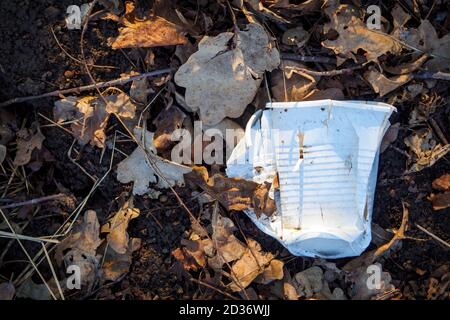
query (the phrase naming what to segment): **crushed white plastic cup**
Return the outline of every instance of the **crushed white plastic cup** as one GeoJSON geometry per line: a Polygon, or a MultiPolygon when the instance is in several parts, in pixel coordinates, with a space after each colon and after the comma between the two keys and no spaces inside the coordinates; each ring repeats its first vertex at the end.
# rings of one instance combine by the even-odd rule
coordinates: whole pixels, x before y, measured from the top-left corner
{"type": "Polygon", "coordinates": [[[379,150],[382,138],[390,124],[388,119],[395,109],[392,105],[377,102],[320,100],[304,102],[268,103],[265,110],[258,110],[251,118],[246,127],[245,136],[236,147],[227,162],[226,172],[229,177],[240,177],[260,183],[267,181],[272,183],[278,173],[279,189],[272,189],[269,195],[274,199],[277,206],[276,213],[269,217],[262,215],[258,218],[252,209],[245,211],[259,229],[278,240],[294,255],[333,259],[360,255],[367,247],[371,240],[371,220],[378,167],[379,150]]]}

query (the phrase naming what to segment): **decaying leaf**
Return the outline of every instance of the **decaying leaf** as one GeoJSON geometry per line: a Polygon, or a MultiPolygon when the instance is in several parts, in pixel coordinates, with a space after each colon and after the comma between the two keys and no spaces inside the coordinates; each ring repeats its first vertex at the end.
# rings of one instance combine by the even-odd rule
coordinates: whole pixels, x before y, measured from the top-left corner
{"type": "Polygon", "coordinates": [[[144,105],[147,105],[148,101],[148,96],[152,91],[152,90],[149,86],[149,84],[147,78],[141,78],[143,79],[134,80],[131,85],[130,90],[130,97],[135,101],[144,105]]]}
{"type": "Polygon", "coordinates": [[[133,2],[126,2],[126,12],[123,19],[113,15],[106,16],[110,19],[115,20],[124,25],[124,27],[119,29],[119,35],[115,38],[110,40],[111,47],[114,49],[132,48],[141,47],[152,47],[176,45],[185,43],[188,41],[181,32],[180,27],[162,17],[156,16],[152,18],[144,19],[140,19],[134,14],[135,7],[133,2]]]}
{"type": "Polygon", "coordinates": [[[233,264],[230,274],[233,281],[228,287],[233,291],[240,291],[248,286],[255,278],[264,273],[263,280],[267,280],[282,279],[283,277],[282,261],[278,261],[271,264],[274,259],[273,255],[270,253],[263,252],[259,243],[252,239],[248,239],[248,247],[241,258],[233,264]]]}
{"type": "Polygon", "coordinates": [[[286,30],[283,34],[282,39],[282,43],[288,45],[294,45],[298,47],[303,47],[305,43],[309,40],[310,34],[306,31],[305,31],[302,26],[300,26],[286,30]]]}
{"type": "Polygon", "coordinates": [[[404,139],[405,144],[409,147],[412,152],[412,161],[409,169],[407,170],[410,172],[416,172],[421,170],[427,167],[431,166],[450,151],[450,145],[442,145],[434,140],[432,130],[430,129],[422,129],[424,130],[419,130],[404,139]]]}
{"type": "MultiPolygon", "coordinates": [[[[395,289],[395,287],[390,283],[392,279],[390,273],[385,271],[382,271],[380,277],[380,283],[376,286],[368,286],[368,279],[371,275],[371,273],[361,269],[361,272],[357,273],[352,279],[353,284],[352,289],[350,295],[353,300],[366,300],[374,298],[378,295],[395,289]]],[[[380,263],[376,263],[372,266],[378,267],[381,271],[382,267],[380,263]]]]}
{"type": "Polygon", "coordinates": [[[445,174],[438,178],[433,181],[432,186],[435,190],[443,191],[443,193],[431,194],[429,197],[432,203],[433,210],[441,210],[450,207],[450,174],[445,174]]]}
{"type": "Polygon", "coordinates": [[[108,247],[106,251],[102,267],[103,275],[105,280],[114,281],[118,280],[120,277],[128,272],[131,265],[132,259],[132,253],[139,249],[141,245],[141,239],[133,238],[129,240],[126,248],[126,252],[122,254],[118,252],[111,247],[108,247]]]}
{"type": "Polygon", "coordinates": [[[275,201],[269,197],[270,183],[259,184],[255,182],[243,179],[235,178],[228,178],[216,173],[210,179],[207,170],[203,167],[194,167],[192,171],[185,175],[186,178],[196,184],[213,197],[229,210],[235,210],[239,211],[250,208],[253,208],[258,217],[262,214],[269,216],[275,212],[275,201]]]}
{"type": "Polygon", "coordinates": [[[370,68],[364,75],[365,79],[371,84],[375,92],[379,93],[380,97],[381,97],[401,86],[411,80],[412,76],[409,74],[405,74],[392,77],[388,78],[374,68],[370,68]]]}
{"type": "Polygon", "coordinates": [[[4,283],[0,283],[0,301],[3,300],[12,300],[15,294],[15,288],[13,284],[9,282],[2,282],[4,283]]]}
{"type": "Polygon", "coordinates": [[[244,244],[234,236],[233,232],[237,229],[231,219],[222,216],[218,214],[214,214],[212,218],[212,223],[213,233],[212,235],[213,245],[216,250],[216,255],[208,260],[208,264],[214,269],[221,270],[224,264],[240,259],[244,253],[246,249],[244,244]]]}
{"type": "Polygon", "coordinates": [[[184,270],[189,271],[191,270],[196,271],[206,266],[206,257],[205,252],[210,251],[209,247],[211,247],[211,239],[198,239],[194,240],[182,239],[181,243],[182,247],[175,249],[172,254],[182,266],[184,270]]]}
{"type": "Polygon", "coordinates": [[[30,162],[33,150],[38,149],[39,151],[42,147],[42,144],[45,138],[43,134],[40,132],[39,128],[32,129],[22,128],[17,134],[17,148],[16,155],[14,161],[14,165],[18,166],[27,164],[30,162]]]}
{"type": "Polygon", "coordinates": [[[313,295],[322,291],[324,285],[323,272],[321,268],[317,266],[312,267],[307,269],[295,275],[295,279],[298,285],[297,290],[298,294],[304,297],[309,298],[313,297],[313,295]]]}
{"type": "Polygon", "coordinates": [[[170,150],[173,145],[178,143],[171,138],[173,133],[177,129],[181,129],[186,118],[186,114],[179,108],[172,104],[168,109],[164,109],[153,122],[157,128],[154,135],[153,143],[156,149],[159,153],[163,153],[170,150]]]}
{"type": "Polygon", "coordinates": [[[129,245],[129,236],[127,232],[129,221],[138,217],[141,211],[137,208],[134,208],[132,199],[130,199],[124,203],[124,204],[119,210],[113,217],[109,219],[107,223],[101,227],[101,233],[107,233],[107,239],[108,245],[118,253],[120,254],[124,254],[127,252],[129,245]]]}
{"type": "Polygon", "coordinates": [[[106,104],[101,97],[88,96],[79,98],[74,96],[68,97],[55,102],[54,113],[55,122],[74,121],[71,125],[72,132],[81,144],[91,143],[93,145],[103,148],[105,144],[105,133],[104,131],[111,113],[115,113],[122,118],[127,119],[133,119],[135,116],[136,107],[131,101],[127,94],[122,93],[115,95],[105,96],[106,104]]]}
{"type": "Polygon", "coordinates": [[[382,153],[394,142],[395,142],[398,136],[400,125],[401,124],[397,122],[389,127],[385,134],[381,143],[380,150],[381,154],[382,153]]]}
{"type": "Polygon", "coordinates": [[[137,147],[130,156],[118,164],[117,171],[117,179],[122,183],[134,182],[133,189],[133,194],[141,195],[150,191],[149,183],[156,183],[157,188],[166,188],[178,185],[184,185],[184,180],[183,175],[190,172],[191,168],[171,162],[157,156],[155,148],[153,145],[153,132],[146,131],[142,136],[143,128],[135,128],[134,133],[138,141],[140,141],[142,146],[145,146],[145,152],[141,147],[137,147]],[[159,176],[164,175],[165,180],[159,176]]]}
{"type": "Polygon", "coordinates": [[[323,46],[331,49],[337,54],[342,56],[347,59],[351,58],[355,59],[355,55],[360,48],[366,51],[366,56],[367,60],[376,62],[378,57],[389,52],[393,54],[399,54],[402,48],[400,44],[391,37],[379,31],[369,29],[360,16],[360,11],[349,5],[341,5],[336,9],[332,6],[325,10],[329,16],[331,21],[324,26],[325,33],[331,30],[336,30],[340,36],[335,40],[326,40],[322,42],[323,46]]]}
{"type": "Polygon", "coordinates": [[[66,268],[69,266],[74,265],[80,268],[81,286],[89,292],[97,282],[99,275],[99,259],[97,256],[96,252],[102,241],[99,237],[100,226],[97,217],[96,212],[92,210],[89,210],[84,214],[83,221],[74,227],[72,232],[68,237],[61,241],[56,248],[55,257],[59,265],[64,264],[66,268]]]}
{"type": "Polygon", "coordinates": [[[280,64],[279,52],[271,46],[268,36],[262,26],[252,23],[247,26],[247,30],[239,31],[235,34],[231,32],[225,32],[213,37],[205,36],[198,44],[199,50],[190,56],[187,62],[180,67],[175,75],[175,82],[186,89],[185,101],[193,111],[199,110],[201,120],[209,125],[216,124],[226,117],[235,118],[239,117],[247,106],[253,99],[261,82],[264,71],[271,71],[280,64]]]}

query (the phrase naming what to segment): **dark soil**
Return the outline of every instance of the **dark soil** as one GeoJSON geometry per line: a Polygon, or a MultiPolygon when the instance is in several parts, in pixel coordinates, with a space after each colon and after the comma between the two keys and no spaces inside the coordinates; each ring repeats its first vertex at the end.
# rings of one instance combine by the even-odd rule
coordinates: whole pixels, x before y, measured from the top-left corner
{"type": "MultiPolygon", "coordinates": [[[[75,57],[80,58],[80,32],[72,32],[63,27],[65,10],[68,5],[85,3],[80,0],[48,0],[34,1],[1,0],[0,8],[0,102],[15,97],[31,95],[89,84],[90,80],[79,63],[69,58],[58,46],[51,32],[51,27],[63,47],[75,57]]],[[[404,294],[405,298],[425,299],[427,290],[427,280],[437,268],[450,262],[450,251],[416,228],[414,224],[419,224],[446,241],[450,239],[450,210],[433,211],[427,197],[432,191],[431,182],[449,170],[449,157],[443,158],[432,167],[415,174],[404,175],[407,158],[394,148],[390,148],[381,155],[373,221],[385,229],[394,229],[399,227],[402,215],[402,202],[407,203],[410,211],[409,236],[427,240],[421,241],[409,239],[402,242],[402,248],[391,255],[383,264],[384,269],[390,272],[396,285],[404,294]]],[[[99,299],[188,299],[196,297],[205,289],[174,272],[175,260],[171,254],[191,227],[190,220],[173,195],[169,191],[158,201],[139,197],[136,202],[142,213],[130,226],[130,236],[142,238],[142,248],[135,254],[129,274],[120,282],[99,290],[94,296],[99,299]]],[[[68,152],[73,142],[73,136],[55,127],[46,127],[41,130],[46,137],[44,145],[55,159],[45,163],[38,172],[29,172],[28,179],[34,186],[27,195],[25,190],[18,192],[17,199],[28,199],[40,194],[53,194],[65,189],[76,196],[77,204],[88,194],[93,184],[93,180],[68,158],[68,152]]],[[[91,72],[98,82],[118,78],[121,73],[137,70],[126,57],[127,52],[110,50],[106,40],[117,32],[116,23],[99,20],[91,24],[86,36],[85,51],[89,62],[99,65],[113,66],[113,69],[92,68],[91,72]]],[[[85,209],[95,209],[101,222],[118,206],[117,198],[122,198],[131,191],[131,187],[119,184],[115,178],[115,165],[125,157],[116,153],[113,163],[113,170],[90,198],[85,209]]],[[[286,265],[291,274],[301,271],[311,263],[312,259],[291,256],[273,239],[264,235],[240,212],[231,215],[246,236],[256,238],[266,251],[278,252],[287,261],[286,265]]],[[[52,234],[65,217],[53,213],[59,210],[68,214],[71,206],[55,208],[51,206],[42,205],[39,212],[22,233],[36,236],[52,234]]],[[[111,153],[109,148],[103,156],[100,149],[88,145],[80,149],[76,160],[90,175],[100,178],[108,171],[111,153]]],[[[42,125],[49,124],[38,113],[45,115],[50,119],[54,99],[41,99],[30,103],[6,108],[17,116],[17,123],[38,121],[42,125]]],[[[391,123],[400,122],[403,129],[393,146],[401,150],[407,150],[402,139],[410,133],[406,130],[411,105],[397,105],[398,113],[392,116],[391,123]]],[[[20,273],[25,263],[15,262],[2,266],[0,274],[6,278],[20,273]]],[[[26,260],[19,246],[14,242],[2,261],[26,260]]],[[[156,67],[169,65],[173,49],[160,47],[156,67]]],[[[188,191],[178,190],[191,210],[195,213],[197,202],[191,201],[188,191]]],[[[434,117],[442,123],[446,123],[449,112],[448,107],[434,117]]],[[[362,98],[349,89],[346,93],[346,98],[362,98]]],[[[38,245],[26,241],[27,249],[36,250],[38,245]]],[[[0,172],[0,183],[6,183],[9,177],[0,172]]],[[[448,88],[446,84],[437,86],[434,90],[442,92],[448,88]]],[[[0,238],[0,249],[10,242],[0,238]]],[[[132,150],[132,143],[123,147],[123,151],[132,150]]],[[[218,293],[211,292],[211,297],[221,297],[218,293]]],[[[340,266],[348,260],[337,261],[340,266]]],[[[346,81],[346,77],[338,78],[339,81],[346,81]]],[[[447,126],[446,136],[450,137],[447,126]]],[[[358,88],[363,91],[369,88],[358,88]]]]}

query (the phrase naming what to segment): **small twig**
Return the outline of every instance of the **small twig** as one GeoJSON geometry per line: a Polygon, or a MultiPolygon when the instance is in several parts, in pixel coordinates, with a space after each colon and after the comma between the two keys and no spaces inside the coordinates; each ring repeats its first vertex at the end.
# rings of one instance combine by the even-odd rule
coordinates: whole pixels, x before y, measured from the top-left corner
{"type": "Polygon", "coordinates": [[[304,68],[286,66],[286,69],[291,69],[315,76],[324,76],[326,77],[340,75],[345,74],[349,74],[353,73],[354,70],[360,69],[363,67],[361,66],[357,66],[343,69],[326,71],[315,71],[304,68]]]}
{"type": "Polygon", "coordinates": [[[198,280],[194,278],[189,278],[189,280],[195,282],[208,288],[216,291],[233,300],[239,300],[239,299],[233,296],[228,293],[213,286],[200,280],[198,280]]]}
{"type": "Polygon", "coordinates": [[[450,243],[447,242],[442,239],[429,231],[420,225],[416,223],[417,224],[415,224],[417,228],[425,233],[431,237],[435,240],[442,244],[448,248],[450,248],[450,243]]]}
{"type": "Polygon", "coordinates": [[[312,62],[330,64],[335,64],[336,60],[332,58],[320,56],[306,56],[297,54],[289,53],[281,53],[281,57],[283,60],[287,60],[305,62],[312,62]]]}
{"type": "Polygon", "coordinates": [[[430,117],[429,120],[430,124],[433,128],[436,134],[443,144],[445,145],[449,144],[448,140],[446,139],[445,135],[436,121],[436,120],[430,117]]]}
{"type": "Polygon", "coordinates": [[[33,199],[25,201],[14,203],[13,203],[6,205],[0,206],[0,209],[6,209],[30,205],[35,205],[40,203],[57,199],[65,196],[66,195],[61,193],[59,194],[51,195],[33,199]]]}
{"type": "Polygon", "coordinates": [[[74,93],[78,94],[85,91],[93,90],[97,88],[101,88],[126,84],[135,80],[139,80],[145,78],[159,75],[172,72],[174,70],[171,68],[164,68],[166,69],[157,70],[145,73],[138,75],[123,77],[118,79],[87,85],[79,87],[66,89],[62,90],[58,90],[35,96],[31,96],[15,98],[8,100],[4,102],[0,103],[0,108],[14,104],[43,98],[52,97],[60,97],[58,96],[74,93]]]}
{"type": "Polygon", "coordinates": [[[450,81],[450,73],[447,73],[439,71],[434,73],[435,72],[424,71],[420,71],[415,73],[414,74],[414,78],[419,79],[430,79],[443,80],[450,81]]]}

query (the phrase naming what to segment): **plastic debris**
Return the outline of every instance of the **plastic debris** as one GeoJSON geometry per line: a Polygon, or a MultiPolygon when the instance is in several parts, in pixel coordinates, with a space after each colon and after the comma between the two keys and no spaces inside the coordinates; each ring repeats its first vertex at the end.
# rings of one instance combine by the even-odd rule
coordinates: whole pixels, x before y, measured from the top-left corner
{"type": "Polygon", "coordinates": [[[257,111],[248,122],[244,138],[237,145],[227,163],[227,176],[252,180],[258,183],[278,181],[278,185],[273,182],[269,195],[276,203],[276,211],[272,216],[263,215],[257,216],[251,208],[244,211],[262,231],[279,240],[292,254],[312,257],[339,258],[360,255],[371,241],[371,219],[378,167],[379,149],[383,136],[390,124],[388,119],[395,108],[387,104],[375,102],[319,100],[304,102],[269,103],[266,109],[257,111]]]}

